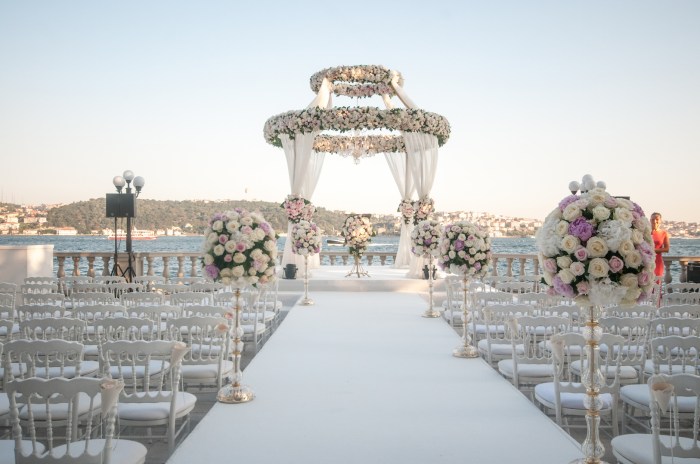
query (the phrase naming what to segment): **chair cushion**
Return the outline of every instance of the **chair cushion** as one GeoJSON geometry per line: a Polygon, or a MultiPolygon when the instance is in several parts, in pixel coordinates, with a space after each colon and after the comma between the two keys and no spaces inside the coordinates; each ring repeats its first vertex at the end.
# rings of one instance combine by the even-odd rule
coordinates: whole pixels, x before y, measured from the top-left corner
{"type": "MultiPolygon", "coordinates": [[[[117,408],[119,420],[132,422],[151,422],[149,421],[162,422],[167,421],[170,414],[170,401],[152,402],[145,401],[143,402],[124,402],[120,400],[117,408]]],[[[197,399],[194,395],[187,392],[178,392],[176,396],[176,416],[180,417],[187,414],[194,408],[197,399]]]]}
{"type": "MultiPolygon", "coordinates": [[[[518,374],[521,380],[527,379],[529,383],[535,379],[541,379],[543,382],[549,380],[551,381],[553,377],[553,370],[550,362],[542,363],[518,364],[518,374]]],[[[512,359],[506,359],[498,362],[498,369],[500,373],[508,378],[513,378],[514,374],[514,363],[512,359]]]]}
{"type": "MultiPolygon", "coordinates": [[[[144,463],[147,452],[147,448],[142,444],[136,441],[120,439],[116,439],[112,441],[111,464],[125,464],[144,463]]],[[[105,446],[105,439],[91,439],[87,448],[88,453],[94,455],[102,452],[105,446]]],[[[83,440],[71,443],[70,453],[71,457],[76,458],[82,455],[85,447],[83,440]]],[[[66,444],[53,448],[53,452],[54,456],[65,456],[67,449],[66,444]]]]}
{"type": "MultiPolygon", "coordinates": [[[[623,385],[620,390],[620,397],[623,402],[644,410],[649,411],[650,396],[648,384],[623,385]]],[[[677,399],[679,412],[691,414],[694,412],[696,400],[694,396],[678,396],[677,399]]]]}
{"type": "MultiPolygon", "coordinates": [[[[613,438],[611,442],[613,453],[617,458],[623,458],[628,461],[637,464],[654,464],[653,451],[653,435],[649,434],[625,434],[613,438]]],[[[700,458],[682,458],[667,456],[662,456],[662,464],[696,464],[700,463],[700,458]]],[[[680,444],[686,448],[692,447],[692,440],[685,437],[680,437],[680,444]]],[[[662,443],[670,444],[669,437],[661,436],[662,443]]]]}
{"type": "MultiPolygon", "coordinates": [[[[585,411],[588,409],[584,406],[584,401],[585,393],[560,392],[560,401],[562,409],[571,409],[585,411]]],[[[548,405],[552,405],[556,404],[555,399],[554,382],[548,382],[539,384],[535,386],[535,394],[538,399],[542,399],[544,404],[548,405]]],[[[599,397],[602,402],[601,412],[611,409],[613,398],[611,394],[607,393],[599,394],[599,397]]]]}
{"type": "MultiPolygon", "coordinates": [[[[639,377],[638,371],[632,366],[620,366],[619,378],[621,382],[628,380],[637,380],[639,377]]],[[[605,379],[614,379],[616,372],[616,366],[603,366],[600,371],[604,371],[605,379]]],[[[581,368],[582,360],[576,360],[571,363],[570,367],[571,371],[578,375],[580,378],[581,374],[581,368]]],[[[587,368],[588,364],[587,362],[583,362],[584,368],[587,368]]]]}
{"type": "MultiPolygon", "coordinates": [[[[182,377],[186,383],[190,380],[197,379],[195,380],[208,379],[216,379],[218,372],[218,364],[183,364],[181,367],[181,373],[182,377]]],[[[222,364],[222,369],[221,371],[222,375],[233,370],[233,361],[225,360],[222,364]]]]}

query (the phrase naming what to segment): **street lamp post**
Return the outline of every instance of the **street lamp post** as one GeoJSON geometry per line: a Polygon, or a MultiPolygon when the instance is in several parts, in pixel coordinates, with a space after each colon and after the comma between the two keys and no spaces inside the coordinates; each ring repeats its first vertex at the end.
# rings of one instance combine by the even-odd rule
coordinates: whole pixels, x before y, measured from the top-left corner
{"type": "Polygon", "coordinates": [[[116,275],[118,271],[117,254],[118,256],[117,242],[116,217],[126,217],[126,240],[127,268],[121,272],[129,283],[136,274],[133,268],[132,229],[132,219],[136,214],[136,203],[135,201],[145,184],[145,179],[140,176],[135,176],[131,170],[125,170],[122,176],[114,176],[113,183],[117,191],[117,201],[115,210],[110,213],[108,205],[108,216],[115,216],[115,261],[112,274],[116,275]],[[132,183],[135,190],[135,193],[132,192],[132,183]]]}

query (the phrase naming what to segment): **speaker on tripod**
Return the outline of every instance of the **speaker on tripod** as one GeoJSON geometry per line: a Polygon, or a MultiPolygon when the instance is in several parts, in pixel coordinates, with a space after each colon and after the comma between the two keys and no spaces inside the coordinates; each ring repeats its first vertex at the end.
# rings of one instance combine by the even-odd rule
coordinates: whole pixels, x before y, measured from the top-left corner
{"type": "Polygon", "coordinates": [[[136,217],[136,195],[132,193],[108,193],[106,196],[106,217],[111,218],[132,218],[136,217]]]}

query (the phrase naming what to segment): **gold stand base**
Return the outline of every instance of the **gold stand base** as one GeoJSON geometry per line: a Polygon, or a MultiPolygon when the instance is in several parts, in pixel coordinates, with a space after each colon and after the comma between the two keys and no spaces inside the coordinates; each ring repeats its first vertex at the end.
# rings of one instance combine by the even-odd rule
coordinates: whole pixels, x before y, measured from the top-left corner
{"type": "Polygon", "coordinates": [[[314,305],[315,303],[313,299],[309,298],[305,298],[301,300],[299,304],[302,305],[307,306],[314,305]]]}
{"type": "Polygon", "coordinates": [[[463,358],[475,358],[479,357],[478,351],[475,347],[471,346],[459,346],[453,350],[453,356],[463,358]]]}
{"type": "Polygon", "coordinates": [[[422,317],[429,318],[435,318],[440,317],[440,312],[433,309],[429,309],[431,310],[427,310],[423,313],[422,317]]]}
{"type": "Polygon", "coordinates": [[[255,394],[248,386],[229,384],[220,389],[217,395],[217,402],[233,404],[242,403],[251,401],[255,398],[255,394]]]}

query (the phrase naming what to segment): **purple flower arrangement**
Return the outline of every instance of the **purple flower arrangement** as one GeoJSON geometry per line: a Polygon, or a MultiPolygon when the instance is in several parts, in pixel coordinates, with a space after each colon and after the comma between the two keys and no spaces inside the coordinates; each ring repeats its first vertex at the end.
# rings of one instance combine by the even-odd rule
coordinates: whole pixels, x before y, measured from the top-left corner
{"type": "Polygon", "coordinates": [[[558,205],[547,217],[537,234],[537,241],[543,273],[543,282],[550,287],[548,292],[576,299],[579,304],[600,304],[602,300],[615,304],[634,304],[650,298],[654,282],[654,252],[650,224],[641,207],[628,199],[612,197],[602,188],[595,188],[579,195],[570,195],[561,200],[558,205]]]}
{"type": "Polygon", "coordinates": [[[218,281],[228,285],[240,286],[264,284],[274,280],[277,254],[276,232],[265,220],[261,214],[237,208],[232,211],[214,214],[209,223],[209,227],[205,233],[202,263],[204,276],[214,281],[218,281]]]}
{"type": "Polygon", "coordinates": [[[491,242],[487,231],[477,225],[467,221],[460,221],[455,223],[446,225],[440,240],[439,248],[438,263],[443,270],[447,270],[451,273],[471,277],[484,277],[491,268],[491,242]]]}
{"type": "Polygon", "coordinates": [[[439,252],[440,239],[442,235],[442,228],[440,223],[434,220],[425,220],[418,223],[411,233],[412,246],[411,251],[416,255],[420,257],[427,255],[438,256],[439,252]]]}

